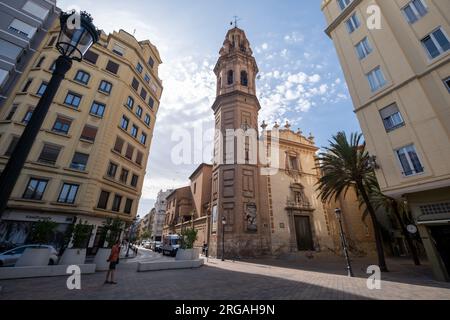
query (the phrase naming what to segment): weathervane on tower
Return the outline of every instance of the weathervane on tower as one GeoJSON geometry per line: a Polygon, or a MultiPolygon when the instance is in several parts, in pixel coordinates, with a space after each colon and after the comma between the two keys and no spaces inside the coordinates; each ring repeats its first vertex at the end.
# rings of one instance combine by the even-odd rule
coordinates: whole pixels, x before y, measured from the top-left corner
{"type": "Polygon", "coordinates": [[[237,16],[235,14],[234,18],[234,22],[230,22],[230,25],[233,25],[234,23],[234,27],[237,28],[238,26],[238,21],[239,21],[243,20],[241,19],[237,16]]]}

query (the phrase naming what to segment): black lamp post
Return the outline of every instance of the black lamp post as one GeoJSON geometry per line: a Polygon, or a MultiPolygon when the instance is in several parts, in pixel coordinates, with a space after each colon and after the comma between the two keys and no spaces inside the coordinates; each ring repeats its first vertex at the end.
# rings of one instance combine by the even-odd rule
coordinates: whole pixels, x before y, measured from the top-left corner
{"type": "Polygon", "coordinates": [[[223,216],[222,221],[222,261],[225,261],[224,255],[225,253],[225,240],[224,242],[225,234],[225,227],[227,223],[225,216],[224,218],[223,216]]]}
{"type": "Polygon", "coordinates": [[[337,208],[336,207],[335,212],[336,216],[339,223],[340,231],[340,235],[344,253],[347,265],[348,274],[349,278],[354,276],[349,256],[348,252],[347,243],[342,224],[342,213],[341,209],[337,208]]]}
{"type": "Polygon", "coordinates": [[[139,219],[135,218],[134,217],[132,225],[130,227],[128,239],[128,246],[126,254],[127,259],[129,257],[129,253],[131,241],[131,239],[133,231],[134,228],[136,223],[138,220],[139,219]]]}
{"type": "Polygon", "coordinates": [[[18,179],[36,138],[39,132],[58,89],[67,72],[69,71],[72,65],[72,60],[81,61],[84,55],[92,45],[98,41],[99,37],[99,32],[93,24],[93,20],[91,16],[85,12],[78,14],[74,11],[66,13],[62,13],[60,17],[61,29],[56,47],[61,54],[56,61],[56,66],[51,79],[45,91],[35,109],[29,122],[23,132],[11,156],[0,177],[0,218],[7,207],[8,201],[18,179]]]}

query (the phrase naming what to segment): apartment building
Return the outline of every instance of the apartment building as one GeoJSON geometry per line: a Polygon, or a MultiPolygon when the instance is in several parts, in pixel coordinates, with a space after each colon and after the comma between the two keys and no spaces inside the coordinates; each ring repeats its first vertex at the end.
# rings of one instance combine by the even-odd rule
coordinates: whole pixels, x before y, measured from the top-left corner
{"type": "MultiPolygon", "coordinates": [[[[99,245],[101,228],[106,218],[118,217],[129,224],[136,215],[145,175],[157,113],[163,88],[157,72],[161,61],[157,48],[148,40],[138,41],[124,30],[107,35],[103,31],[98,42],[86,53],[83,62],[75,62],[60,87],[12,195],[0,225],[1,240],[18,244],[26,242],[32,223],[45,217],[59,224],[53,242],[59,248],[64,233],[70,223],[82,220],[94,226],[89,245],[94,250],[99,245]]],[[[55,47],[59,26],[59,21],[45,38],[43,43],[34,56],[32,62],[23,73],[12,94],[0,112],[0,166],[4,167],[32,113],[51,77],[55,61],[59,54],[55,47]]]]}
{"type": "Polygon", "coordinates": [[[450,2],[445,0],[326,0],[321,4],[328,26],[325,32],[332,38],[341,63],[354,105],[355,110],[371,154],[375,156],[378,167],[376,173],[383,192],[390,196],[407,201],[412,211],[435,275],[439,280],[450,280],[450,161],[450,46],[450,2]],[[380,15],[381,28],[373,28],[372,22],[378,11],[380,15]]]}
{"type": "Polygon", "coordinates": [[[157,196],[157,199],[155,203],[155,207],[151,210],[150,215],[150,229],[152,236],[152,241],[162,241],[163,232],[165,221],[167,205],[166,199],[169,194],[173,192],[173,190],[168,190],[166,191],[160,190],[157,196]]]}
{"type": "Polygon", "coordinates": [[[1,109],[13,90],[17,82],[40,46],[46,36],[48,31],[59,16],[60,10],[56,6],[56,0],[2,0],[0,3],[0,109],[1,109]]]}

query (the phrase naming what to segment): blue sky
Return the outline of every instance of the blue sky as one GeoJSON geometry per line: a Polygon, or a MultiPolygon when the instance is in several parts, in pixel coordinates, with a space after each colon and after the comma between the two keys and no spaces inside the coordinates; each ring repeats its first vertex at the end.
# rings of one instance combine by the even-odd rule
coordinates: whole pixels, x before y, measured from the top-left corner
{"type": "MultiPolygon", "coordinates": [[[[158,190],[187,185],[189,176],[199,163],[194,162],[188,165],[177,165],[171,162],[171,151],[178,142],[171,135],[181,128],[193,133],[196,128],[209,128],[213,126],[213,115],[211,107],[215,97],[215,77],[212,71],[225,36],[235,15],[240,16],[239,27],[245,30],[260,69],[260,78],[257,83],[258,96],[262,107],[259,118],[270,124],[290,120],[293,129],[301,128],[305,135],[313,134],[319,147],[326,145],[329,138],[338,131],[360,131],[359,127],[332,41],[324,34],[325,20],[320,9],[321,0],[251,0],[247,1],[225,0],[162,0],[158,1],[130,0],[59,0],[58,5],[63,9],[74,7],[90,12],[97,26],[107,32],[122,29],[135,34],[138,40],[148,39],[159,48],[163,64],[160,69],[160,76],[163,82],[164,90],[155,130],[139,213],[141,217],[150,211],[158,190]]],[[[210,148],[211,144],[205,140],[204,148],[210,148]]]]}

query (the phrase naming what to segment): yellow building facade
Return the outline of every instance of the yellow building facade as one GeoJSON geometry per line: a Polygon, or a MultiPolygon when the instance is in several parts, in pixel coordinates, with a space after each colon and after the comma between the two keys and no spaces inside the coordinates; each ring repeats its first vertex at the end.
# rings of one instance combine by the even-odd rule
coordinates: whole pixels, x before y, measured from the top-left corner
{"type": "Polygon", "coordinates": [[[387,195],[408,201],[436,277],[441,280],[449,280],[450,259],[450,157],[450,2],[435,0],[395,0],[391,1],[375,0],[327,0],[322,3],[322,9],[328,24],[326,32],[333,40],[341,63],[357,115],[370,153],[375,156],[379,168],[376,172],[382,191],[387,195]]]}
{"type": "MultiPolygon", "coordinates": [[[[53,243],[59,247],[61,238],[70,223],[82,220],[94,226],[88,248],[95,248],[99,241],[99,231],[107,217],[118,218],[130,223],[136,215],[147,165],[155,123],[163,88],[157,72],[161,61],[157,48],[149,41],[138,41],[124,30],[107,35],[103,31],[98,42],[88,51],[82,62],[74,62],[58,91],[20,177],[15,187],[0,225],[1,241],[18,244],[26,242],[32,223],[47,218],[59,224],[53,243]]],[[[48,34],[42,46],[36,53],[33,61],[22,75],[16,89],[0,112],[0,168],[4,167],[21,134],[51,77],[55,61],[59,55],[55,45],[59,28],[59,23],[48,34]]]]}

